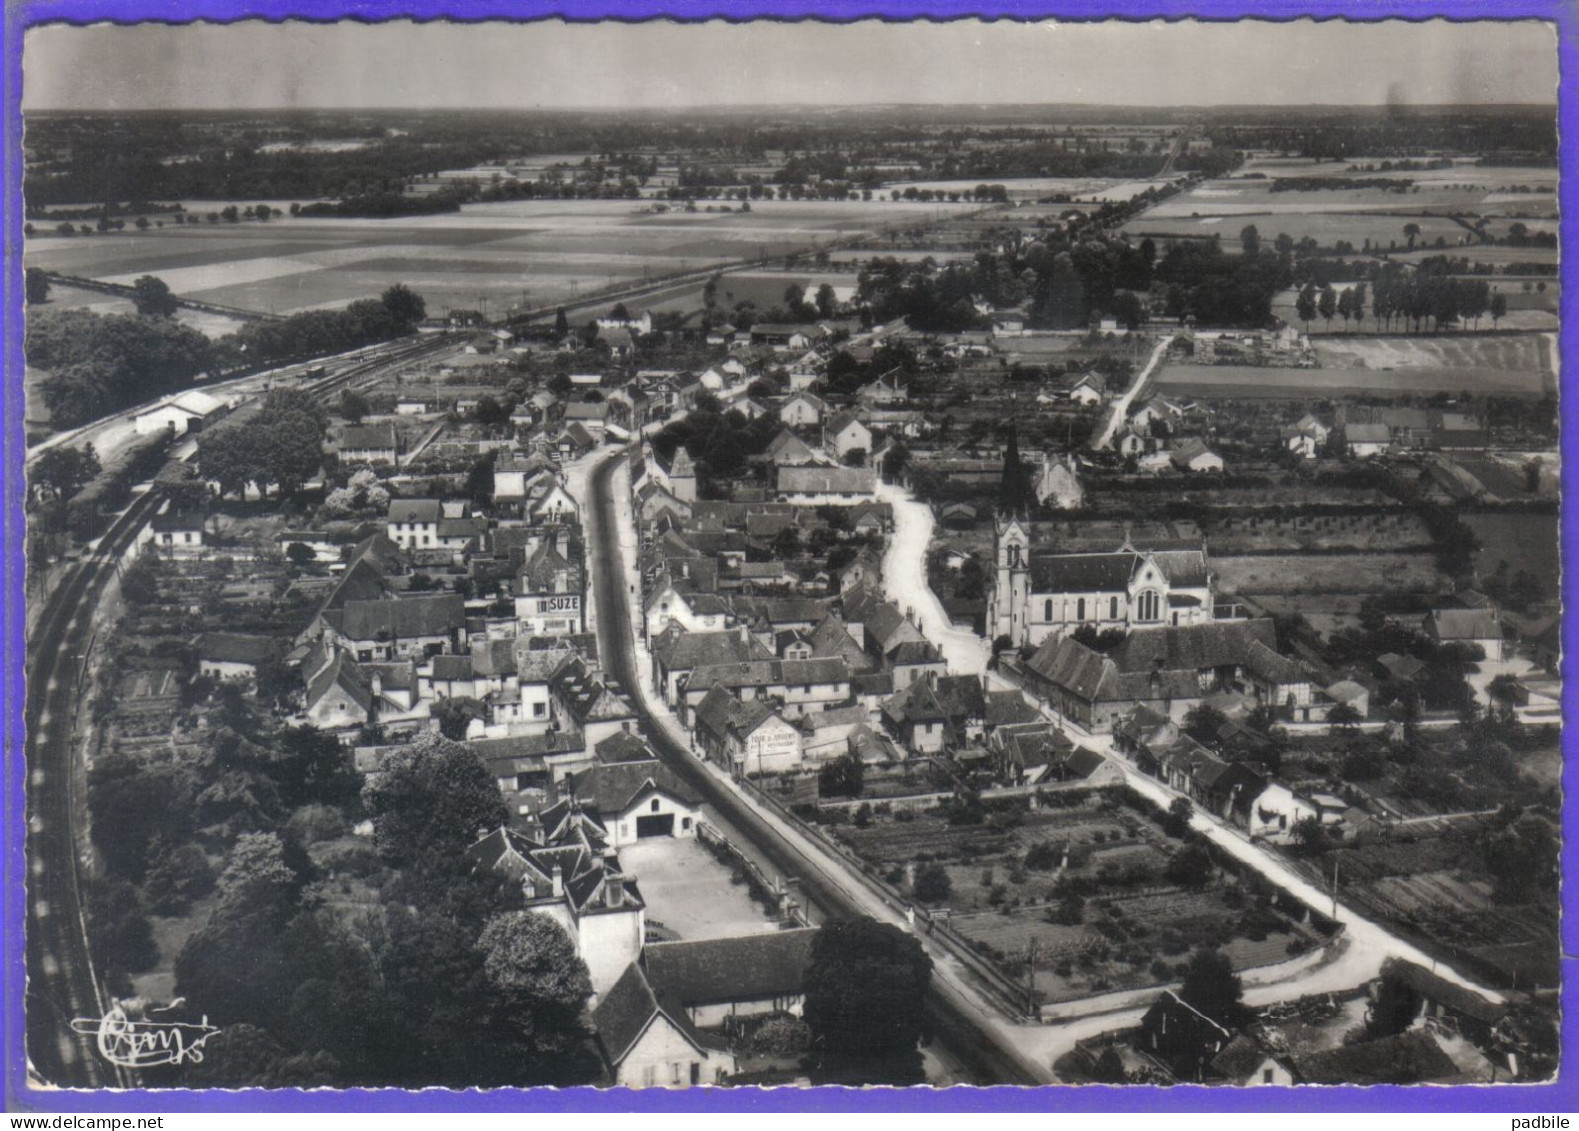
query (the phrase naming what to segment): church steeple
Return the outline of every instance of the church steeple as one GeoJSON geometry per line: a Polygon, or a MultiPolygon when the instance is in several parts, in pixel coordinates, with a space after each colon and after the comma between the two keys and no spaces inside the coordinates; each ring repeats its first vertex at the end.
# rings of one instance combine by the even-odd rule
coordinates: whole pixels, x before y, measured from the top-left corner
{"type": "Polygon", "coordinates": [[[1012,518],[1023,518],[1028,514],[1033,496],[1032,484],[1029,470],[1021,459],[1018,446],[1016,425],[1011,418],[1004,456],[1004,463],[998,499],[998,510],[1001,516],[1012,518]]]}

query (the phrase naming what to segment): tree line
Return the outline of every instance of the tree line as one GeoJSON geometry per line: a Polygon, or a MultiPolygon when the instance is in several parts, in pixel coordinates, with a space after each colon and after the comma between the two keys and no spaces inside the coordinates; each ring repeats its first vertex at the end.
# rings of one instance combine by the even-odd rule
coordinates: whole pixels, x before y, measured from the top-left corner
{"type": "Polygon", "coordinates": [[[72,428],[191,386],[201,376],[340,352],[406,335],[426,316],[425,301],[402,284],[389,287],[379,300],[360,300],[339,311],[308,311],[279,320],[250,322],[215,342],[173,318],[176,306],[163,282],[146,276],[135,284],[139,315],[102,315],[84,309],[30,310],[25,348],[28,365],[48,371],[38,387],[57,429],[72,428]]]}

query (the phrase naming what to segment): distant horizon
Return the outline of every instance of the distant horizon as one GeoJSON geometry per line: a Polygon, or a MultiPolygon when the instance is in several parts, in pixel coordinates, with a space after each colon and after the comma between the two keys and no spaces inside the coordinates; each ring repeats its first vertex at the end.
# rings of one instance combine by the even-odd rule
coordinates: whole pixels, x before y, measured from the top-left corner
{"type": "Polygon", "coordinates": [[[1120,110],[1130,115],[1153,111],[1182,114],[1198,111],[1296,111],[1301,112],[1390,110],[1408,112],[1461,109],[1482,110],[1508,109],[1557,110],[1555,93],[1552,101],[1397,103],[1325,103],[1271,104],[1226,102],[1164,105],[1150,105],[1101,102],[1007,102],[963,104],[945,101],[851,103],[839,108],[812,102],[779,105],[744,103],[721,105],[692,104],[657,107],[637,105],[566,105],[523,107],[418,107],[391,105],[335,106],[283,105],[224,108],[177,106],[122,109],[97,107],[53,107],[25,110],[26,114],[49,115],[207,114],[212,115],[285,114],[558,114],[577,113],[604,114],[640,112],[653,114],[706,113],[785,113],[808,109],[824,115],[877,110],[945,107],[955,110],[1040,109],[1120,110]]]}
{"type": "Polygon", "coordinates": [[[961,20],[946,22],[563,22],[239,22],[223,24],[37,25],[24,36],[24,111],[498,111],[694,111],[940,107],[1076,106],[1127,110],[1320,107],[1556,105],[1558,76],[1555,26],[1542,21],[1274,21],[1250,18],[1227,22],[1032,22],[961,20]]]}

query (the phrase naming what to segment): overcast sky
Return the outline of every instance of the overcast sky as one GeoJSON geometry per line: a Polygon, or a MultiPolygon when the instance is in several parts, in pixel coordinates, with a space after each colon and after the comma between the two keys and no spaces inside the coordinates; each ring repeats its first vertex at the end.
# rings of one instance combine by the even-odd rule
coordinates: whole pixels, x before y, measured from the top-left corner
{"type": "Polygon", "coordinates": [[[1395,89],[1409,103],[1556,102],[1556,33],[1541,23],[1452,23],[1116,23],[780,24],[425,24],[269,24],[255,21],[228,25],[47,26],[28,31],[24,51],[24,109],[112,109],[673,107],[678,106],[898,103],[1088,103],[1134,105],[1286,104],[1379,104],[1395,89]]]}

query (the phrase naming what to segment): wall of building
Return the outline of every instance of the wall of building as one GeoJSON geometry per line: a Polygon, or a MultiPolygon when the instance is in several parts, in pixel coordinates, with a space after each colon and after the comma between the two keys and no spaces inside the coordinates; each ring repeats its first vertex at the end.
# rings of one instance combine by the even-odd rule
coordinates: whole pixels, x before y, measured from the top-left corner
{"type": "Polygon", "coordinates": [[[617,1082],[624,1087],[687,1087],[691,1085],[692,1067],[696,1068],[700,1083],[717,1083],[734,1071],[734,1059],[724,1052],[700,1051],[691,1044],[671,1021],[659,1014],[617,1068],[617,1082]]]}
{"type": "Polygon", "coordinates": [[[601,995],[613,986],[629,965],[639,957],[644,940],[645,912],[641,907],[629,907],[622,910],[601,910],[582,914],[579,921],[578,952],[587,966],[594,993],[601,995]]]}

